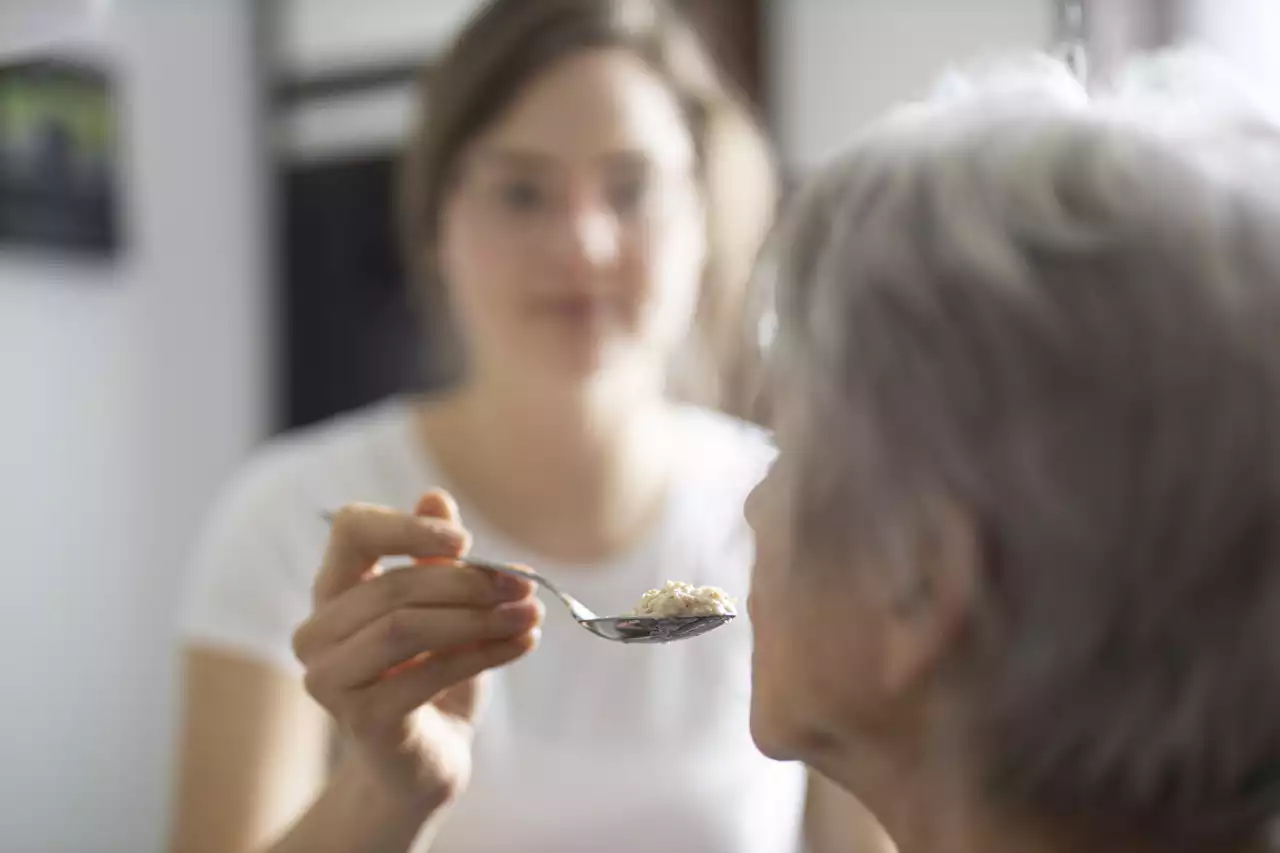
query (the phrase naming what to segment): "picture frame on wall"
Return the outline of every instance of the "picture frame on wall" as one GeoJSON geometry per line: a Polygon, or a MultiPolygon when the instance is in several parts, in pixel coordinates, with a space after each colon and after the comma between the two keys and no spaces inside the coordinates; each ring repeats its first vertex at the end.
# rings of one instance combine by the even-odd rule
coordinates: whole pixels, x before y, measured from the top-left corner
{"type": "Polygon", "coordinates": [[[0,64],[0,250],[19,249],[62,257],[106,259],[117,255],[121,247],[121,219],[118,166],[119,154],[115,93],[111,74],[104,66],[85,60],[53,57],[27,59],[0,64]]]}

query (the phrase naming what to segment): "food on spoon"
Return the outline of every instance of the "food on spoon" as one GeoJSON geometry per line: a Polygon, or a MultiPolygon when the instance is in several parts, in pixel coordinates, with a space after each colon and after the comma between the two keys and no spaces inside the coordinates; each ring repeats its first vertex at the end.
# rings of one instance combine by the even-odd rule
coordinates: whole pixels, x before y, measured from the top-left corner
{"type": "Polygon", "coordinates": [[[635,608],[625,615],[632,617],[649,618],[697,617],[699,616],[736,615],[735,601],[723,590],[714,586],[696,586],[683,582],[670,580],[660,589],[652,589],[645,593],[635,608]]]}

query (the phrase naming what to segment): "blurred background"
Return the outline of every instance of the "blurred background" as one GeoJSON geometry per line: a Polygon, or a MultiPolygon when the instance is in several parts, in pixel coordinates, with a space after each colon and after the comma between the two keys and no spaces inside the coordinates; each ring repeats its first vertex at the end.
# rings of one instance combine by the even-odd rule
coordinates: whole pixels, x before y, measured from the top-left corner
{"type": "MultiPolygon", "coordinates": [[[[0,603],[0,852],[160,851],[165,830],[176,692],[173,628],[188,546],[203,513],[229,471],[263,438],[396,391],[431,384],[433,365],[423,362],[392,241],[389,192],[395,149],[405,129],[414,75],[477,5],[467,0],[0,0],[0,521],[5,587],[0,603]]],[[[775,138],[789,183],[840,148],[864,121],[897,99],[917,94],[946,64],[990,51],[1053,46],[1078,37],[1101,73],[1130,51],[1185,39],[1211,45],[1269,89],[1280,91],[1280,0],[687,0],[687,5],[775,138]]]]}

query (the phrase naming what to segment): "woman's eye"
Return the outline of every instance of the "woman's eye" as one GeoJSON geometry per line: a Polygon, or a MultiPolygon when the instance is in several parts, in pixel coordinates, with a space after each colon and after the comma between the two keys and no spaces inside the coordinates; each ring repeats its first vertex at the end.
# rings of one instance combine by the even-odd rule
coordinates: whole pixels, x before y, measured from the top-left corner
{"type": "Polygon", "coordinates": [[[514,182],[501,185],[499,192],[503,204],[510,209],[519,212],[525,212],[535,210],[544,203],[544,195],[540,188],[532,184],[523,182],[514,182]]]}
{"type": "Polygon", "coordinates": [[[648,186],[644,180],[638,179],[617,183],[609,188],[609,203],[615,211],[624,213],[631,212],[642,206],[647,196],[648,186]]]}

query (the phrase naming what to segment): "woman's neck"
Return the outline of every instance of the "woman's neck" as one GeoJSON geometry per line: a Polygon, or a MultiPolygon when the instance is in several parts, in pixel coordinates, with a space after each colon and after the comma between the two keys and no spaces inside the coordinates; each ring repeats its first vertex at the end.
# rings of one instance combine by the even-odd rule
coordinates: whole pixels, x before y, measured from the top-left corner
{"type": "Polygon", "coordinates": [[[631,393],[624,398],[620,389],[600,388],[558,396],[545,390],[470,386],[421,407],[418,432],[461,502],[482,515],[485,522],[506,537],[544,557],[583,565],[606,559],[634,545],[649,530],[661,511],[671,471],[672,410],[659,393],[631,393]]]}

